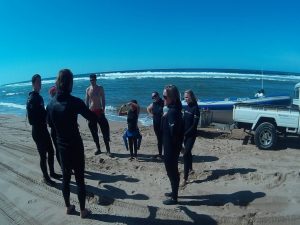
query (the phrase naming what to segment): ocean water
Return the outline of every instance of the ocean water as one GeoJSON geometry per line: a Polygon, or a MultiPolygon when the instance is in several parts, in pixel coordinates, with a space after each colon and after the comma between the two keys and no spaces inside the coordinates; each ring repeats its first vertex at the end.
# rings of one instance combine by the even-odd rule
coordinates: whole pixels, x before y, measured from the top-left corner
{"type": "MultiPolygon", "coordinates": [[[[151,95],[152,91],[157,91],[162,94],[164,86],[170,84],[175,84],[179,89],[181,93],[188,89],[192,89],[196,95],[198,99],[203,100],[223,99],[231,97],[238,97],[242,98],[251,97],[263,86],[266,95],[286,95],[293,96],[294,85],[300,82],[300,74],[276,72],[268,72],[264,71],[263,76],[260,71],[230,70],[196,70],[192,69],[188,70],[163,70],[141,71],[113,72],[108,72],[98,73],[98,84],[104,87],[106,98],[106,114],[109,120],[120,121],[125,121],[126,118],[117,116],[117,110],[123,104],[133,99],[137,99],[142,109],[139,121],[146,126],[152,123],[151,118],[147,116],[145,108],[151,103],[151,95]]],[[[0,114],[11,114],[25,117],[26,113],[26,102],[28,95],[32,88],[30,80],[22,82],[0,86],[0,114]]],[[[80,98],[84,99],[86,89],[89,85],[89,74],[74,75],[74,82],[72,94],[80,98]]],[[[55,84],[55,78],[42,79],[42,88],[41,93],[46,105],[50,99],[48,92],[50,87],[55,84]]]]}

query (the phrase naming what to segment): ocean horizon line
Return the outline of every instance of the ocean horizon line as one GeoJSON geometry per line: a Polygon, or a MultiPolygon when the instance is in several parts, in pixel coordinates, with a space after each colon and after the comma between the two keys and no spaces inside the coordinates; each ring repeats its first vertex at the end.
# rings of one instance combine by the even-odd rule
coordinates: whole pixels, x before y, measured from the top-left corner
{"type": "MultiPolygon", "coordinates": [[[[300,72],[281,71],[269,70],[247,69],[235,69],[221,68],[223,69],[217,68],[175,68],[171,69],[167,68],[162,68],[164,69],[145,69],[123,70],[113,70],[109,71],[91,72],[75,74],[73,78],[78,78],[94,73],[100,76],[102,75],[117,74],[115,73],[121,74],[136,73],[136,75],[142,75],[137,73],[148,73],[146,72],[153,73],[177,73],[175,72],[180,73],[178,72],[185,73],[220,73],[237,74],[235,75],[241,74],[248,75],[252,74],[259,75],[291,75],[300,76],[300,72]]],[[[15,82],[11,83],[3,84],[0,86],[15,85],[17,84],[31,82],[30,78],[29,80],[15,82]]],[[[56,78],[56,76],[53,76],[49,77],[43,78],[43,80],[50,80],[54,78],[56,78]]]]}

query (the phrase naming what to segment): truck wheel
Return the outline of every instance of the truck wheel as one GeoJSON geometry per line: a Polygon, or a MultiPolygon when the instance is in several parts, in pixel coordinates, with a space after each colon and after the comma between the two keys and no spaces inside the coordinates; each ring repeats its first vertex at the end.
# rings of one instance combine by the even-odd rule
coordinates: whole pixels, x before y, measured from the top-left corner
{"type": "Polygon", "coordinates": [[[277,141],[277,135],[275,127],[272,123],[266,122],[264,122],[258,126],[255,132],[254,139],[254,141],[256,145],[259,149],[266,150],[271,149],[276,145],[277,141]]]}

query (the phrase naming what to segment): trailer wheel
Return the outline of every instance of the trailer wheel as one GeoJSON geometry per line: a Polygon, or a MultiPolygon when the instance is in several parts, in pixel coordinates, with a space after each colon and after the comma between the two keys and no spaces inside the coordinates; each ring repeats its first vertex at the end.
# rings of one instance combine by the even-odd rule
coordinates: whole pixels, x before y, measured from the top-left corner
{"type": "Polygon", "coordinates": [[[259,149],[266,150],[271,149],[276,145],[277,141],[277,135],[275,127],[272,123],[266,122],[264,122],[258,126],[255,132],[254,139],[254,141],[256,145],[259,149]]]}

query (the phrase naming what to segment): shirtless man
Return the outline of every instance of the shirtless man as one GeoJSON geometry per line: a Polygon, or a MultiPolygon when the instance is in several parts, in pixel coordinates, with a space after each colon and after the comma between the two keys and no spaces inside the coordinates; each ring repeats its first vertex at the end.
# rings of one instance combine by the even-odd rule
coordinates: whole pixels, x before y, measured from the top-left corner
{"type": "Polygon", "coordinates": [[[90,81],[91,85],[86,89],[86,94],[85,101],[86,99],[86,104],[92,112],[93,112],[97,115],[98,119],[97,122],[89,121],[88,125],[89,125],[90,130],[97,148],[95,155],[97,155],[101,153],[100,146],[99,142],[98,129],[97,123],[98,121],[102,133],[104,142],[106,147],[107,154],[111,157],[109,141],[110,141],[110,130],[108,122],[105,116],[105,95],[103,87],[96,84],[96,74],[91,74],[90,77],[90,81]]]}

